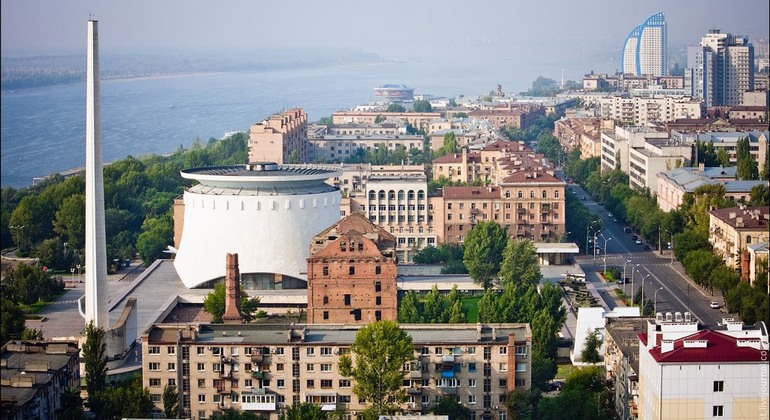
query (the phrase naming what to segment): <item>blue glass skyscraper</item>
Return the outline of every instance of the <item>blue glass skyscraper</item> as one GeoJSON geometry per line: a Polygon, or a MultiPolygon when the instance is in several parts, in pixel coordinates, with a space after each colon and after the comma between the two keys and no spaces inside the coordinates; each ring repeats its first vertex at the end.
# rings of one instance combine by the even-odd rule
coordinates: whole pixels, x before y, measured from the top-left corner
{"type": "Polygon", "coordinates": [[[662,76],[666,75],[667,47],[667,33],[664,13],[660,12],[651,16],[642,24],[636,27],[628,36],[625,43],[622,58],[622,66],[624,74],[662,76]]]}

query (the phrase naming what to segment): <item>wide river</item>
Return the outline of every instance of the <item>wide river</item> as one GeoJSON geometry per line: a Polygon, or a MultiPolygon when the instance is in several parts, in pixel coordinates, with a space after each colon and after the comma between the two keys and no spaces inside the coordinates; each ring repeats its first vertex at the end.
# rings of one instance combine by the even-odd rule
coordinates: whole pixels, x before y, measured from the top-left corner
{"type": "MultiPolygon", "coordinates": [[[[396,63],[388,62],[257,72],[186,74],[171,76],[103,80],[101,84],[101,103],[103,154],[106,163],[131,155],[166,154],[181,146],[189,147],[197,137],[205,143],[211,137],[220,138],[226,132],[247,131],[249,126],[272,114],[291,107],[301,107],[308,113],[310,121],[374,100],[373,88],[385,84],[405,84],[414,88],[416,92],[448,97],[463,95],[476,97],[492,90],[500,82],[505,92],[525,90],[538,74],[536,69],[528,68],[526,72],[512,72],[500,67],[469,63],[443,66],[420,62],[396,63]]],[[[85,159],[85,82],[51,87],[2,92],[1,138],[2,186],[21,187],[31,185],[33,178],[84,166],[85,159]]]]}

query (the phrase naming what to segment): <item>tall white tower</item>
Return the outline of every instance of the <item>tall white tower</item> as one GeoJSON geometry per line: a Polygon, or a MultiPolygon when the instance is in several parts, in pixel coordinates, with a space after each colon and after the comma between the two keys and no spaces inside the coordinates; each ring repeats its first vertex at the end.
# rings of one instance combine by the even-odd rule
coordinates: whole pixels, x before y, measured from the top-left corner
{"type": "Polygon", "coordinates": [[[107,330],[109,327],[107,275],[103,173],[102,150],[99,97],[100,95],[99,80],[98,29],[98,21],[88,20],[86,123],[86,178],[85,187],[86,191],[85,218],[86,231],[85,242],[85,304],[84,317],[87,324],[93,321],[94,326],[107,330]]]}

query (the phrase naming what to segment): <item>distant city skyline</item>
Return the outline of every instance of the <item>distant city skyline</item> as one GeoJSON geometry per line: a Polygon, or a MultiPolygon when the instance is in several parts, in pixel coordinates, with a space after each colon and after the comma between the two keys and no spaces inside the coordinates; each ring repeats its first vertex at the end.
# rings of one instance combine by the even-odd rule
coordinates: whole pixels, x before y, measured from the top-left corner
{"type": "Polygon", "coordinates": [[[63,2],[48,0],[2,1],[1,47],[3,56],[82,54],[83,22],[91,16],[102,23],[102,48],[105,54],[125,54],[163,50],[212,50],[236,52],[262,48],[321,47],[353,48],[377,54],[386,59],[426,60],[449,57],[475,59],[486,56],[515,57],[543,56],[544,51],[560,67],[560,58],[568,62],[574,55],[601,52],[619,68],[624,44],[630,29],[659,10],[667,16],[669,46],[673,49],[696,44],[703,33],[713,28],[750,37],[768,36],[769,28],[767,17],[770,12],[767,0],[753,0],[729,5],[715,0],[623,2],[600,0],[589,7],[579,2],[529,2],[525,3],[482,1],[471,4],[453,0],[442,2],[409,2],[398,0],[382,3],[373,3],[343,0],[321,2],[295,1],[268,3],[237,0],[214,4],[198,0],[153,2],[143,0],[127,3],[113,3],[93,1],[63,2]]]}

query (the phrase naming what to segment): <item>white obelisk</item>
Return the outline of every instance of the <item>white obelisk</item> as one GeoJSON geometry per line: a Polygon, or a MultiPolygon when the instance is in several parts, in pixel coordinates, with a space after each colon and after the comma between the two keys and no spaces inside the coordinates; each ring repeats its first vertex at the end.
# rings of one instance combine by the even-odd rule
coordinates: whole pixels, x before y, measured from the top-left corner
{"type": "Polygon", "coordinates": [[[107,278],[103,170],[99,98],[100,94],[99,81],[98,21],[89,19],[88,24],[86,123],[86,142],[85,223],[86,227],[85,246],[85,324],[93,321],[94,326],[107,330],[109,326],[107,278]]]}

